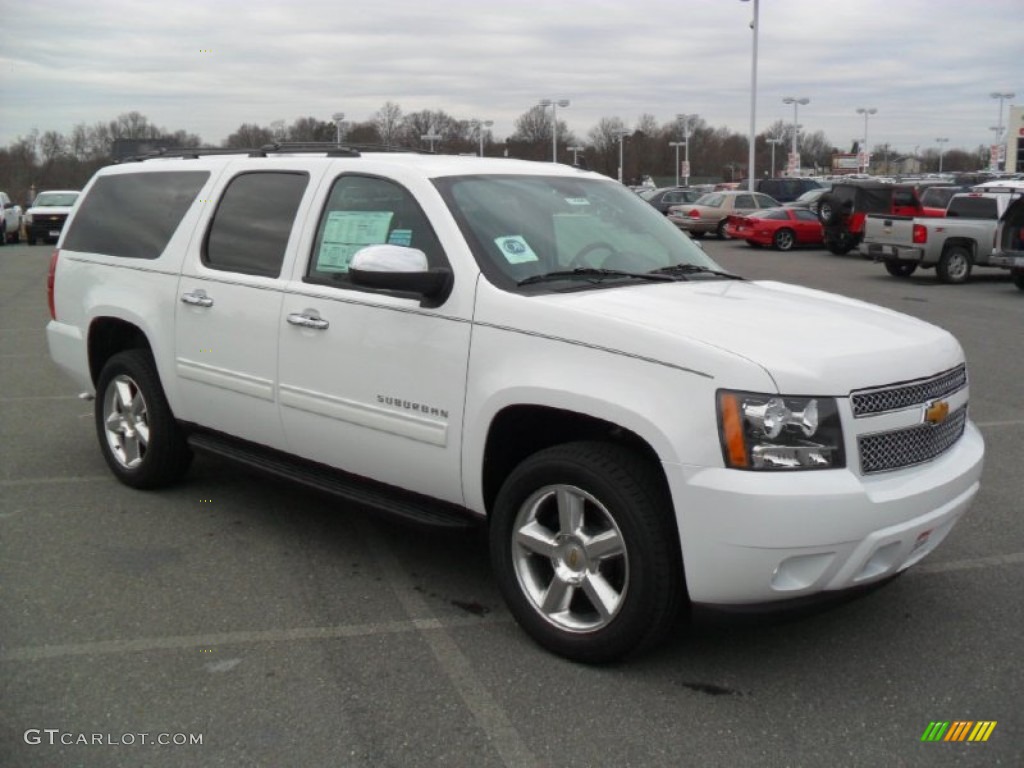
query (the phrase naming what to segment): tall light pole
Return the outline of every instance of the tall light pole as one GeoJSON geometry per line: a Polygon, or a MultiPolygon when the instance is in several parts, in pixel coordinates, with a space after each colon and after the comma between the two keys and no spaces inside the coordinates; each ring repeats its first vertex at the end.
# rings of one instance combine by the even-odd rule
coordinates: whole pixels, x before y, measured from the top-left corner
{"type": "Polygon", "coordinates": [[[939,145],[939,162],[938,173],[941,174],[942,172],[943,150],[943,145],[949,141],[949,138],[936,138],[936,141],[939,145]]]}
{"type": "Polygon", "coordinates": [[[771,177],[775,178],[775,156],[776,146],[784,142],[784,138],[778,137],[780,138],[768,138],[767,141],[771,146],[771,177]]]}
{"type": "MultiPolygon", "coordinates": [[[[753,0],[753,18],[750,25],[752,32],[752,55],[751,78],[750,119],[748,162],[748,190],[754,193],[756,180],[755,163],[756,117],[757,69],[759,16],[759,0],[753,0]]],[[[807,99],[802,102],[807,104],[807,99]]],[[[740,0],[746,2],[750,0],[740,0]]]]}
{"type": "Polygon", "coordinates": [[[428,130],[428,133],[421,135],[421,139],[425,141],[429,141],[430,145],[430,152],[433,153],[434,151],[434,142],[443,138],[442,136],[434,132],[432,128],[428,130]]]}
{"type": "Polygon", "coordinates": [[[791,155],[788,167],[791,175],[795,170],[798,176],[800,165],[798,147],[798,106],[808,104],[810,100],[805,97],[794,97],[788,96],[783,98],[783,103],[788,104],[792,104],[794,109],[794,118],[793,123],[794,129],[793,133],[791,155]]]}
{"type": "Polygon", "coordinates": [[[864,128],[862,154],[864,162],[862,172],[867,173],[868,163],[868,122],[869,116],[877,113],[877,108],[872,108],[860,107],[855,110],[859,114],[863,114],[864,118],[864,128]]]}
{"type": "Polygon", "coordinates": [[[483,158],[484,148],[484,128],[489,127],[493,125],[493,120],[489,120],[483,121],[479,120],[475,120],[471,122],[477,129],[479,141],[479,156],[483,158]]]}
{"type": "MultiPolygon", "coordinates": [[[[996,139],[996,145],[1001,144],[1002,138],[1003,124],[1002,120],[1003,104],[1004,100],[1011,99],[1015,96],[1015,92],[992,92],[990,95],[991,98],[999,100],[999,109],[997,126],[997,130],[996,139]]],[[[992,170],[999,170],[998,148],[997,150],[992,170]]]]}
{"type": "Polygon", "coordinates": [[[537,103],[540,106],[545,108],[549,106],[552,107],[552,163],[557,162],[557,107],[570,107],[570,100],[566,99],[554,100],[556,99],[544,99],[537,103]]]}
{"type": "MultiPolygon", "coordinates": [[[[696,114],[677,114],[676,118],[683,128],[685,147],[685,168],[682,174],[684,185],[688,186],[690,171],[689,149],[690,129],[691,123],[699,116],[696,114]]],[[[677,156],[677,167],[679,165],[677,156]]]]}
{"type": "Polygon", "coordinates": [[[573,152],[573,166],[578,166],[578,153],[585,151],[585,146],[568,146],[567,150],[573,152]]]}
{"type": "Polygon", "coordinates": [[[345,117],[345,113],[341,112],[337,112],[332,115],[332,119],[336,125],[336,143],[340,146],[342,137],[342,123],[345,117]]]}
{"type": "Polygon", "coordinates": [[[620,183],[623,183],[624,153],[624,140],[631,132],[626,129],[618,129],[615,133],[618,138],[620,146],[619,158],[618,179],[620,183]]]}
{"type": "Polygon", "coordinates": [[[680,186],[680,168],[679,149],[681,146],[685,146],[686,142],[669,142],[669,146],[675,148],[675,186],[680,186]]]}

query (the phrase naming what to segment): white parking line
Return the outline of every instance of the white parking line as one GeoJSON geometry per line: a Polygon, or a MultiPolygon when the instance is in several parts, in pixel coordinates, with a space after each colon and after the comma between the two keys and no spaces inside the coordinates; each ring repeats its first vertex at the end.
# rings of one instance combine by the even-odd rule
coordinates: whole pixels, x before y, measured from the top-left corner
{"type": "Polygon", "coordinates": [[[294,642],[300,640],[319,640],[432,631],[460,627],[512,621],[508,616],[458,618],[413,620],[366,624],[235,632],[179,636],[140,638],[133,640],[118,640],[12,648],[0,652],[0,661],[32,661],[79,656],[120,654],[161,650],[183,650],[237,644],[294,642]]]}
{"type": "MultiPolygon", "coordinates": [[[[494,699],[486,687],[477,677],[471,664],[444,628],[437,632],[424,632],[423,637],[428,644],[435,658],[484,732],[506,766],[538,766],[538,762],[499,703],[494,699]]],[[[397,558],[377,532],[360,517],[359,530],[368,548],[381,568],[390,587],[405,611],[413,620],[430,615],[430,607],[416,592],[414,586],[401,568],[397,558]]]]}
{"type": "Polygon", "coordinates": [[[50,477],[28,478],[0,480],[0,487],[21,487],[37,485],[72,484],[79,483],[108,482],[113,479],[111,474],[98,474],[97,475],[62,477],[50,477]]]}
{"type": "Polygon", "coordinates": [[[974,422],[980,428],[1002,427],[1007,426],[1024,426],[1024,420],[1007,420],[1003,421],[996,421],[974,422]]]}

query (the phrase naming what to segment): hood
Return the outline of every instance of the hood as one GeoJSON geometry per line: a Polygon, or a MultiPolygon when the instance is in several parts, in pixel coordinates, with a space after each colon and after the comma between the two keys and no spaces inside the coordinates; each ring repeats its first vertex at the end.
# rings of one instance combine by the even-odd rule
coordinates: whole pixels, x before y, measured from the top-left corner
{"type": "Polygon", "coordinates": [[[705,360],[708,346],[728,355],[741,357],[761,367],[775,382],[780,392],[792,395],[847,395],[851,390],[916,379],[954,367],[963,361],[962,349],[952,335],[939,327],[891,310],[833,294],[775,282],[721,281],[690,282],[631,286],[534,297],[553,311],[542,311],[538,304],[520,319],[525,331],[553,335],[633,354],[637,347],[658,350],[651,356],[660,361],[682,367],[692,366],[696,349],[705,360]]]}

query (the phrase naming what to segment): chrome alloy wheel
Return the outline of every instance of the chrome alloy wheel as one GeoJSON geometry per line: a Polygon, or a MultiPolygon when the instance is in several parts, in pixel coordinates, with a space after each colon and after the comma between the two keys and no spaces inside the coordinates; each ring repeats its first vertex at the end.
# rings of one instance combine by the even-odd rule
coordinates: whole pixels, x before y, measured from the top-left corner
{"type": "Polygon", "coordinates": [[[567,485],[553,485],[541,488],[525,500],[517,513],[513,527],[512,557],[514,570],[521,589],[539,615],[555,627],[572,632],[588,632],[601,629],[610,623],[621,607],[628,587],[629,565],[623,536],[612,515],[598,500],[578,487],[567,485]]]}
{"type": "Polygon", "coordinates": [[[149,445],[150,433],[147,405],[137,384],[131,377],[121,374],[110,381],[104,394],[103,413],[106,439],[113,455],[124,468],[134,468],[141,464],[149,445]]]}

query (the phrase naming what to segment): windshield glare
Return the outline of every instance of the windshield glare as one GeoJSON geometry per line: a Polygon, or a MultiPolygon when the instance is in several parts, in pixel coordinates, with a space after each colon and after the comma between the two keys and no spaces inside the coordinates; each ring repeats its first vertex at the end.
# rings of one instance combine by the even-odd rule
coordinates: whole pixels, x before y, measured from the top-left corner
{"type": "MultiPolygon", "coordinates": [[[[686,263],[721,271],[720,267],[661,213],[624,186],[610,180],[556,176],[495,175],[440,178],[435,182],[471,247],[482,272],[497,286],[512,290],[527,277],[577,269],[602,269],[642,273],[686,263]]],[[[579,281],[572,289],[594,287],[579,281]]],[[[566,287],[546,284],[555,291],[566,287]]]]}

